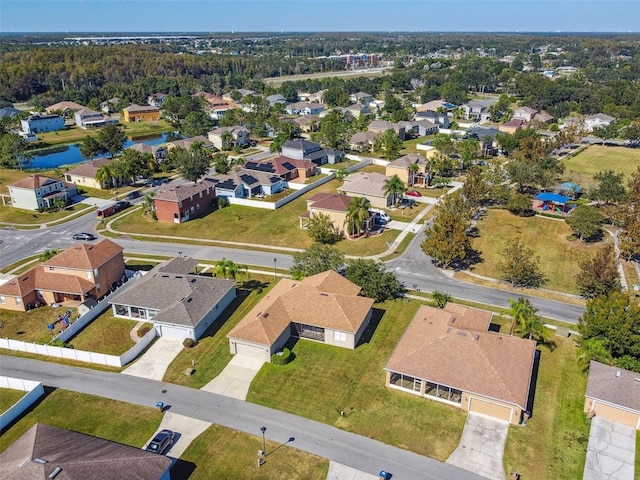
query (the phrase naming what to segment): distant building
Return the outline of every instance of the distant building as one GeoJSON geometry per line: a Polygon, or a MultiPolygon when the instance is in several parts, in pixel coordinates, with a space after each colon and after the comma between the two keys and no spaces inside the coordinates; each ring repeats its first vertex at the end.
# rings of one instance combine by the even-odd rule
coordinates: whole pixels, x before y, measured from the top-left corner
{"type": "Polygon", "coordinates": [[[118,120],[111,117],[100,112],[97,112],[87,108],[83,108],[74,112],[75,124],[79,127],[84,129],[93,128],[99,128],[107,124],[114,124],[118,123],[118,120]]]}
{"type": "Polygon", "coordinates": [[[158,121],[160,118],[160,112],[158,108],[151,106],[141,106],[133,104],[123,109],[123,121],[127,123],[137,122],[152,121],[158,121]]]}
{"type": "Polygon", "coordinates": [[[8,186],[10,196],[13,207],[34,211],[39,209],[50,208],[54,206],[56,199],[60,199],[67,203],[77,194],[75,185],[67,185],[64,181],[51,178],[40,175],[31,175],[13,183],[8,186]]]}
{"type": "Polygon", "coordinates": [[[344,157],[344,152],[338,150],[327,148],[322,148],[319,144],[305,140],[287,140],[282,147],[282,155],[288,157],[300,160],[309,160],[319,166],[328,163],[333,164],[341,162],[344,157]]]}
{"type": "Polygon", "coordinates": [[[36,134],[60,130],[64,128],[65,124],[64,116],[56,115],[43,115],[35,114],[21,120],[21,128],[23,133],[28,134],[36,134]]]}

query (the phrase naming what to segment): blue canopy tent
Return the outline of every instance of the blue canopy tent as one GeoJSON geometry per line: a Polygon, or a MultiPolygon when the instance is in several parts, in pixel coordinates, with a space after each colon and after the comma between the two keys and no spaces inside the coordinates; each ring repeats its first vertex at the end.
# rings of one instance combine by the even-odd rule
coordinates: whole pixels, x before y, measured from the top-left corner
{"type": "Polygon", "coordinates": [[[570,200],[570,198],[559,194],[548,192],[543,192],[536,195],[535,199],[541,202],[540,208],[544,211],[549,210],[554,210],[558,213],[562,213],[563,214],[572,209],[572,205],[566,210],[567,204],[570,200]]]}

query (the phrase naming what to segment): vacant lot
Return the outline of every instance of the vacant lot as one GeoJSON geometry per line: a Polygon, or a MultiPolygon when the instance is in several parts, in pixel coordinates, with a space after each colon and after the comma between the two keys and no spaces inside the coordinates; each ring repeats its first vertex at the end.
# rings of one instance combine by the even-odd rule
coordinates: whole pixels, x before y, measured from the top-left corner
{"type": "MultiPolygon", "coordinates": [[[[62,315],[66,312],[67,308],[53,308],[49,306],[43,306],[27,312],[17,312],[5,310],[0,310],[0,321],[3,325],[1,336],[12,339],[43,344],[50,342],[52,340],[52,332],[47,328],[47,324],[52,324],[62,315]]],[[[55,327],[53,333],[56,334],[60,331],[61,327],[60,323],[55,323],[55,327]]],[[[74,318],[77,316],[77,310],[72,308],[73,312],[70,317],[74,318]]]]}
{"type": "Polygon", "coordinates": [[[518,217],[504,210],[490,209],[485,217],[480,220],[477,225],[481,236],[473,239],[473,247],[480,252],[483,261],[473,266],[473,271],[478,274],[494,278],[500,278],[498,266],[502,258],[502,252],[510,240],[519,238],[539,256],[542,270],[549,280],[545,287],[551,289],[571,293],[578,293],[574,278],[579,271],[578,262],[583,254],[592,254],[602,243],[586,244],[577,240],[571,241],[567,239],[572,232],[568,225],[563,221],[538,217],[518,217]]]}
{"type": "Polygon", "coordinates": [[[504,463],[508,478],[509,472],[515,470],[521,474],[523,479],[560,479],[569,480],[582,478],[585,461],[589,430],[589,424],[583,411],[587,374],[578,366],[575,343],[572,339],[553,337],[551,347],[541,346],[541,358],[534,405],[531,417],[524,428],[516,427],[510,428],[505,449],[504,463]]]}
{"type": "Polygon", "coordinates": [[[19,390],[3,388],[0,388],[0,413],[4,412],[9,409],[13,405],[24,396],[25,396],[27,392],[19,390]]]}
{"type": "Polygon", "coordinates": [[[371,326],[364,336],[365,342],[353,351],[305,340],[298,341],[292,348],[296,358],[286,366],[265,364],[252,383],[246,400],[316,420],[393,445],[444,461],[457,445],[465,420],[465,413],[460,409],[386,388],[384,367],[393,349],[419,306],[418,302],[391,301],[377,306],[371,326]]]}
{"type": "Polygon", "coordinates": [[[566,167],[566,174],[573,172],[586,174],[592,176],[602,171],[609,170],[613,170],[617,173],[622,173],[627,177],[640,166],[640,149],[634,149],[623,147],[610,147],[599,145],[592,145],[573,157],[565,158],[563,161],[566,167]]]}

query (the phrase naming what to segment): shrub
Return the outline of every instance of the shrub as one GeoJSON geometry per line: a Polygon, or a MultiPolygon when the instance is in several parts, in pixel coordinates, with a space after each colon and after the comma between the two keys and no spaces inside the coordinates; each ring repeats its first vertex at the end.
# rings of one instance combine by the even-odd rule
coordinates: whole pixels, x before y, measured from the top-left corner
{"type": "Polygon", "coordinates": [[[227,198],[225,197],[218,197],[217,200],[217,207],[221,209],[229,205],[229,202],[227,198]]]}
{"type": "Polygon", "coordinates": [[[137,334],[139,338],[143,337],[150,331],[152,327],[148,325],[144,325],[138,329],[137,334]]]}
{"type": "Polygon", "coordinates": [[[190,348],[195,346],[196,345],[196,341],[188,337],[183,340],[183,346],[187,348],[190,348]]]}
{"type": "Polygon", "coordinates": [[[275,353],[271,357],[271,362],[275,365],[284,365],[288,363],[293,359],[291,351],[287,348],[285,348],[280,352],[275,353]]]}

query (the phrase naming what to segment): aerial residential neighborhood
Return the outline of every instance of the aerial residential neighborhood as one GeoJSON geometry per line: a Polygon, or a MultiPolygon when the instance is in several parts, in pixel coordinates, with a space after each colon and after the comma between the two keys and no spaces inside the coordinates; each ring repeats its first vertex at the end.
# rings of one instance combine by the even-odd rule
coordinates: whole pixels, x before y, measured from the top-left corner
{"type": "Polygon", "coordinates": [[[439,479],[539,479],[634,480],[640,478],[640,151],[640,51],[637,33],[606,32],[601,5],[585,5],[579,34],[525,33],[556,29],[565,1],[533,28],[519,22],[536,17],[528,0],[494,15],[502,30],[526,32],[495,34],[491,22],[460,12],[455,27],[418,2],[400,23],[426,15],[442,24],[442,33],[429,33],[426,25],[398,30],[391,1],[373,2],[364,15],[360,1],[331,6],[359,27],[351,34],[338,17],[328,20],[325,2],[285,11],[293,2],[242,6],[265,21],[277,13],[291,25],[288,30],[265,23],[260,34],[227,6],[165,4],[182,33],[142,33],[112,26],[111,14],[137,22],[138,30],[162,31],[166,13],[141,14],[139,2],[61,3],[49,17],[54,32],[121,31],[126,33],[42,33],[23,7],[10,0],[6,9],[13,28],[0,35],[0,229],[0,478],[188,480],[252,478],[340,480],[439,479]],[[84,9],[86,28],[77,27],[70,5],[84,9]],[[196,28],[215,16],[221,27],[196,28]]]}

